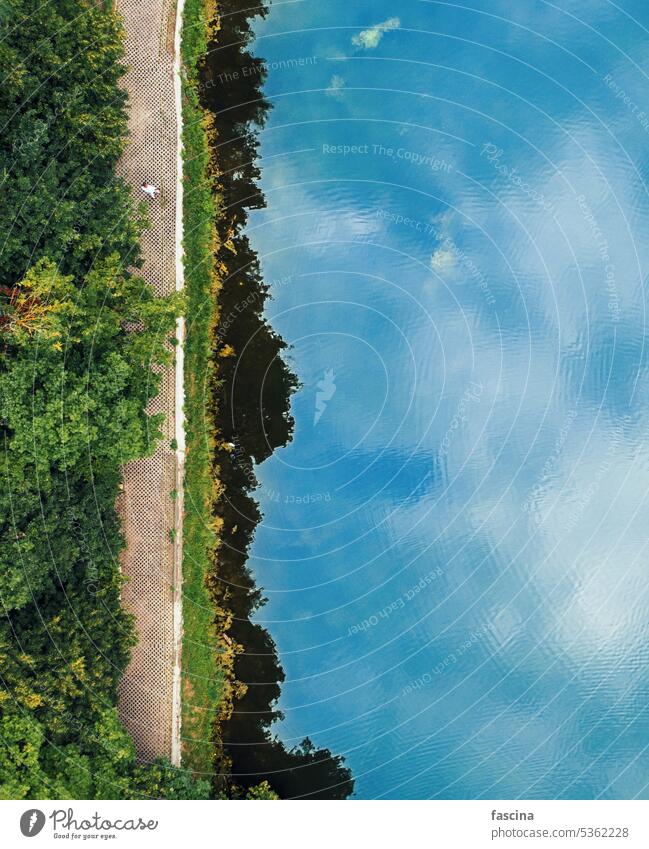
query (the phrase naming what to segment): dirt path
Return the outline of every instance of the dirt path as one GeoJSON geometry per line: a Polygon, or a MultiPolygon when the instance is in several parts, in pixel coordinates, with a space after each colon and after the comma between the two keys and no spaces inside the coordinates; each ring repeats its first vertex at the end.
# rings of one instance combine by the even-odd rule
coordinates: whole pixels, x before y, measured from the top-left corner
{"type": "MultiPolygon", "coordinates": [[[[182,350],[175,366],[164,371],[160,394],[150,405],[150,411],[165,413],[164,438],[153,457],[131,463],[124,470],[124,491],[118,504],[128,545],[122,559],[122,569],[128,580],[122,595],[125,607],[135,615],[138,642],[119,688],[119,714],[134,738],[139,757],[146,761],[161,756],[180,762],[180,709],[181,575],[184,448],[182,350]]],[[[161,188],[160,198],[150,202],[150,226],[142,238],[143,267],[140,273],[154,285],[158,294],[168,294],[183,286],[180,246],[182,235],[182,184],[179,178],[178,63],[174,61],[179,42],[174,0],[116,0],[117,11],[123,16],[126,32],[126,60],[129,70],[122,82],[129,94],[129,121],[130,141],[120,165],[120,173],[133,187],[137,200],[144,198],[138,187],[146,180],[161,188]]],[[[180,321],[176,330],[181,339],[185,327],[180,321]]]]}

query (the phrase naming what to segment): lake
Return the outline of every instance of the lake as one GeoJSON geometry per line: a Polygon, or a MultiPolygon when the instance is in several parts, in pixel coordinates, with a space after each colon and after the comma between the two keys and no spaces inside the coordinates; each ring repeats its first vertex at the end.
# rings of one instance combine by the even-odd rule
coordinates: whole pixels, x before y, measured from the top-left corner
{"type": "Polygon", "coordinates": [[[649,143],[649,8],[642,2],[489,3],[277,2],[258,27],[254,51],[267,60],[266,95],[275,107],[259,136],[267,209],[251,214],[248,232],[274,296],[266,314],[291,347],[289,362],[302,383],[293,400],[295,439],[258,468],[263,519],[249,561],[268,601],[257,616],[275,638],[286,674],[280,706],[286,717],[277,732],[289,745],[305,737],[347,756],[360,798],[624,798],[649,796],[649,615],[647,569],[649,534],[648,365],[645,345],[649,143]]]}

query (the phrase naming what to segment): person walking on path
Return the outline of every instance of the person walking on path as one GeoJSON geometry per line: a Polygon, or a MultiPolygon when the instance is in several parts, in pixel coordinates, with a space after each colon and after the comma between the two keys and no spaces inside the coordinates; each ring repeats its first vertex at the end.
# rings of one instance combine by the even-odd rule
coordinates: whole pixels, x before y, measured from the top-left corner
{"type": "Polygon", "coordinates": [[[160,193],[160,191],[157,187],[150,183],[145,181],[141,186],[141,190],[152,199],[156,199],[160,193]]]}

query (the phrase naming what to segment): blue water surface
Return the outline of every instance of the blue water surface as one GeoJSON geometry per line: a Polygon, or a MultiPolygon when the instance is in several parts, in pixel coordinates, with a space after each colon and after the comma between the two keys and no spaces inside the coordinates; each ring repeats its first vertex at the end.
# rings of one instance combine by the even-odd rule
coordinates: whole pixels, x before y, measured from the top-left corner
{"type": "Polygon", "coordinates": [[[295,439],[258,469],[263,518],[252,549],[251,566],[269,601],[257,617],[274,635],[286,673],[278,732],[290,745],[306,736],[348,758],[359,798],[624,798],[649,796],[649,460],[645,277],[649,259],[649,8],[644,0],[470,1],[457,4],[424,0],[355,2],[275,2],[267,19],[258,23],[254,51],[269,62],[265,93],[275,107],[260,135],[266,209],[252,214],[248,232],[273,292],[267,316],[292,347],[289,359],[302,384],[294,399],[295,439]]]}

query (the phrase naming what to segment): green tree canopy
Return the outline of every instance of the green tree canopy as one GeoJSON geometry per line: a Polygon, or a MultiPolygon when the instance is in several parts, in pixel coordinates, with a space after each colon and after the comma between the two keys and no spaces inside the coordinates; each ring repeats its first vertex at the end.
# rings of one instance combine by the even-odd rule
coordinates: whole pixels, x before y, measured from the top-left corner
{"type": "Polygon", "coordinates": [[[80,560],[87,565],[106,554],[103,527],[111,522],[112,503],[105,484],[108,480],[113,502],[119,466],[151,452],[159,435],[160,417],[146,416],[145,407],[158,390],[159,376],[154,369],[171,358],[166,344],[174,327],[177,302],[156,298],[149,284],[123,272],[116,254],[99,261],[81,282],[60,274],[52,263],[44,259],[30,270],[3,306],[0,338],[0,434],[5,455],[0,478],[0,568],[3,579],[2,597],[7,609],[23,605],[51,582],[53,573],[64,584],[72,564],[80,560]]]}
{"type": "Polygon", "coordinates": [[[59,0],[45,4],[36,0],[6,0],[11,8],[0,42],[0,65],[3,75],[0,97],[0,284],[10,285],[22,278],[33,263],[47,256],[67,273],[85,274],[96,257],[117,252],[123,261],[136,262],[138,254],[138,224],[132,215],[129,189],[114,173],[126,136],[125,93],[117,84],[124,71],[122,30],[119,18],[91,0],[59,0]]]}

